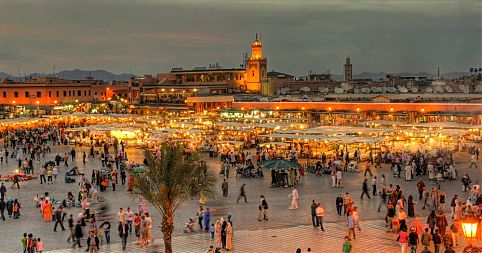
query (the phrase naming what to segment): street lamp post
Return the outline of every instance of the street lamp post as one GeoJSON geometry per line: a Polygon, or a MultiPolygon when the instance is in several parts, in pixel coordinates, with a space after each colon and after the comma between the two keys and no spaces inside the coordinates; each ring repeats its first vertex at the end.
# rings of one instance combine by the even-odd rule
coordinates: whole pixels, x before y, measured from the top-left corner
{"type": "Polygon", "coordinates": [[[482,249],[473,245],[473,243],[476,239],[478,226],[479,226],[480,221],[478,218],[474,217],[472,213],[469,213],[465,218],[461,219],[461,224],[464,235],[464,236],[469,244],[469,245],[464,248],[463,253],[481,253],[482,249]]]}

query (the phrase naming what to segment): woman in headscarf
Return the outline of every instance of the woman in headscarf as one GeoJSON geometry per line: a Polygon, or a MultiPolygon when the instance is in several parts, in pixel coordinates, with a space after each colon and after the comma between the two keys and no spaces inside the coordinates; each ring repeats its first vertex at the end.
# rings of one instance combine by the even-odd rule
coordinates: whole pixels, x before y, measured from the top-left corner
{"type": "Polygon", "coordinates": [[[225,230],[226,230],[226,242],[225,249],[227,250],[231,250],[233,248],[232,245],[232,227],[230,222],[227,222],[225,230]]]}
{"type": "Polygon", "coordinates": [[[217,220],[215,224],[215,238],[216,248],[220,248],[222,247],[221,236],[221,224],[219,220],[217,220]]]}

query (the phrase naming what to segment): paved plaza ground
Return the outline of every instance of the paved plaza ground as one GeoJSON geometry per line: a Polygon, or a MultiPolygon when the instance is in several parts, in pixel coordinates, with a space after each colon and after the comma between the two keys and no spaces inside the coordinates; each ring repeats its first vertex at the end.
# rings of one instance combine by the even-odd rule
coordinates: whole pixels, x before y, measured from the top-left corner
{"type": "MultiPolygon", "coordinates": [[[[298,186],[300,197],[298,210],[289,210],[290,201],[288,188],[271,188],[269,172],[264,179],[256,178],[251,179],[234,177],[235,173],[231,171],[229,181],[229,197],[223,198],[221,191],[222,175],[217,183],[217,199],[208,199],[205,206],[213,209],[213,218],[225,217],[229,214],[233,214],[234,234],[234,252],[293,252],[300,246],[305,252],[307,247],[311,247],[314,252],[340,252],[343,238],[346,233],[345,217],[337,217],[334,204],[336,196],[340,193],[350,192],[359,209],[362,222],[362,232],[354,242],[354,252],[395,252],[399,249],[394,236],[383,231],[385,210],[381,212],[376,211],[379,201],[378,197],[360,200],[363,173],[349,173],[344,175],[344,188],[331,188],[331,178],[327,175],[320,177],[309,174],[302,178],[298,186]],[[326,232],[315,230],[311,227],[310,205],[312,198],[323,203],[326,211],[326,232]],[[268,200],[270,220],[261,222],[257,220],[257,208],[260,194],[264,194],[268,200]],[[240,186],[245,183],[249,203],[236,203],[240,186]]],[[[8,188],[7,197],[18,198],[23,207],[21,219],[15,220],[0,221],[0,252],[20,252],[20,239],[22,232],[32,233],[43,240],[47,252],[74,252],[66,241],[68,235],[67,231],[52,232],[54,223],[43,222],[39,211],[33,201],[34,195],[49,191],[57,199],[64,199],[68,191],[79,192],[77,183],[65,184],[61,176],[54,185],[40,185],[38,181],[21,182],[21,190],[8,188]]],[[[198,205],[196,200],[187,200],[178,211],[175,218],[174,252],[203,252],[213,243],[205,232],[197,232],[190,234],[183,233],[183,226],[189,218],[195,215],[198,205]]],[[[121,207],[125,208],[129,206],[137,212],[138,200],[136,196],[126,193],[126,187],[119,185],[114,193],[111,188],[102,194],[107,200],[113,214],[121,207]]],[[[127,252],[163,252],[162,235],[159,230],[160,216],[150,207],[155,227],[154,232],[156,240],[153,246],[141,249],[130,240],[127,252]]],[[[399,184],[405,192],[405,196],[411,194],[416,196],[416,181],[407,182],[399,178],[395,178],[386,164],[383,169],[373,171],[380,176],[383,172],[390,183],[399,184]]],[[[455,155],[459,173],[468,172],[474,182],[481,180],[480,169],[468,169],[469,155],[458,151],[455,155]]],[[[76,163],[90,177],[93,168],[99,168],[100,163],[97,159],[89,158],[85,167],[82,165],[81,152],[87,148],[76,148],[78,156],[76,163]]],[[[460,180],[442,183],[442,189],[446,191],[448,200],[455,194],[461,194],[462,186],[460,180]]],[[[101,247],[101,252],[122,252],[115,226],[112,232],[113,244],[101,247]]],[[[57,152],[68,152],[73,146],[52,146],[52,153],[43,159],[42,163],[53,159],[57,152]]],[[[129,161],[143,162],[142,151],[132,148],[128,148],[129,161]]],[[[0,175],[16,170],[16,161],[10,159],[9,164],[0,165],[0,175]]],[[[219,158],[211,158],[205,157],[210,168],[219,174],[219,158]]],[[[416,205],[416,214],[425,218],[429,212],[421,209],[421,205],[416,205]]],[[[81,212],[77,207],[67,211],[75,214],[81,212]]],[[[62,165],[58,175],[63,175],[65,169],[62,165]]],[[[132,234],[128,240],[136,239],[132,234]]]]}

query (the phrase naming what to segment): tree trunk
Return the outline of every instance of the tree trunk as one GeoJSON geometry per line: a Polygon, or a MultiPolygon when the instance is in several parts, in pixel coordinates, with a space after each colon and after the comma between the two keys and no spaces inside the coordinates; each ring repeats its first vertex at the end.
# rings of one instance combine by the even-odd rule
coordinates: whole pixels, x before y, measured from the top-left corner
{"type": "Polygon", "coordinates": [[[168,213],[163,217],[162,226],[163,237],[165,248],[165,253],[172,253],[172,235],[174,227],[173,215],[169,213],[168,213]]]}

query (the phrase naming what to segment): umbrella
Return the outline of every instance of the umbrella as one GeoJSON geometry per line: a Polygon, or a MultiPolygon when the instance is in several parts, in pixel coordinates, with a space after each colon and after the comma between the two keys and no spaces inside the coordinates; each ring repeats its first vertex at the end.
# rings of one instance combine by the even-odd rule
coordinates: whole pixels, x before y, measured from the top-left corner
{"type": "Polygon", "coordinates": [[[145,170],[145,168],[141,167],[134,167],[133,170],[133,172],[138,173],[143,173],[145,170]]]}
{"type": "Polygon", "coordinates": [[[294,162],[286,161],[288,160],[279,159],[275,159],[273,160],[269,160],[260,162],[258,166],[270,169],[281,169],[298,168],[299,166],[299,164],[294,162]]]}

